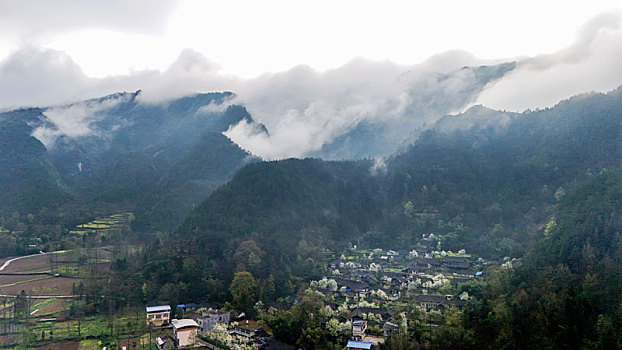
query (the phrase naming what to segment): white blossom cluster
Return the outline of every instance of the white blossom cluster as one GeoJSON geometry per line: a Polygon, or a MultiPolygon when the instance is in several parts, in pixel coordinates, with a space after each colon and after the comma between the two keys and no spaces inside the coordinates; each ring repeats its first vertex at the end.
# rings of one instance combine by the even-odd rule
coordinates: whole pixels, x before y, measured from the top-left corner
{"type": "Polygon", "coordinates": [[[362,266],[358,263],[352,262],[353,261],[349,261],[347,262],[340,262],[339,264],[339,268],[343,269],[344,268],[352,269],[359,268],[362,266]]]}
{"type": "Polygon", "coordinates": [[[326,329],[331,335],[336,337],[344,334],[347,338],[351,335],[352,331],[352,324],[349,322],[340,322],[335,318],[331,318],[326,324],[326,329]]]}
{"type": "Polygon", "coordinates": [[[370,296],[375,296],[380,299],[383,300],[388,300],[388,295],[383,290],[379,289],[377,290],[372,290],[370,294],[372,295],[370,296]]]}
{"type": "Polygon", "coordinates": [[[338,285],[336,281],[325,277],[318,281],[311,281],[310,283],[310,287],[316,289],[323,289],[333,291],[337,291],[338,289],[338,285]]]}
{"type": "Polygon", "coordinates": [[[407,258],[409,260],[411,260],[419,256],[419,255],[416,250],[413,250],[409,252],[407,258]]]}
{"type": "Polygon", "coordinates": [[[374,302],[369,302],[365,300],[360,300],[356,305],[357,307],[364,308],[379,308],[378,304],[374,302]]]}
{"type": "Polygon", "coordinates": [[[233,350],[253,350],[257,349],[256,345],[249,338],[238,336],[234,336],[229,333],[225,324],[216,323],[212,330],[207,332],[204,334],[206,337],[226,346],[233,350]]]}
{"type": "Polygon", "coordinates": [[[443,274],[438,274],[435,276],[433,276],[431,281],[428,281],[422,284],[422,287],[429,289],[436,289],[440,288],[445,285],[450,283],[450,280],[446,278],[443,274]]]}

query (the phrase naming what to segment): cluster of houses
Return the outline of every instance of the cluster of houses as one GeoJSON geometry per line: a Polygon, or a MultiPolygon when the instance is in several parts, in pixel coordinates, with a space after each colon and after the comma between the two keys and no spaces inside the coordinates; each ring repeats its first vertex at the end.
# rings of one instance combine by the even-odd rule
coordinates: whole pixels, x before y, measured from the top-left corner
{"type": "MultiPolygon", "coordinates": [[[[384,300],[395,301],[408,294],[414,295],[421,306],[427,308],[441,308],[451,306],[464,307],[465,301],[450,295],[433,295],[439,289],[447,284],[456,285],[483,276],[483,271],[477,269],[470,255],[463,253],[439,252],[427,250],[394,250],[382,251],[378,250],[369,255],[363,254],[341,258],[330,262],[329,267],[329,277],[337,283],[337,290],[322,290],[322,292],[332,293],[336,296],[348,296],[356,298],[366,298],[375,292],[384,300]]],[[[480,258],[479,265],[483,263],[480,258]]]]}
{"type": "MultiPolygon", "coordinates": [[[[341,316],[342,320],[352,322],[352,337],[347,349],[370,349],[384,338],[389,337],[400,329],[392,311],[377,306],[393,301],[402,300],[413,301],[426,310],[441,310],[448,307],[462,308],[466,305],[468,296],[445,294],[457,285],[483,276],[482,266],[488,263],[481,259],[476,259],[462,251],[455,253],[428,249],[392,250],[357,251],[352,248],[350,257],[344,255],[328,264],[328,274],[323,280],[312,283],[312,287],[323,293],[332,295],[336,301],[343,300],[350,301],[351,312],[348,316],[341,316]],[[374,307],[359,307],[357,300],[371,301],[374,307]],[[376,328],[375,334],[367,335],[370,324],[376,328]],[[378,337],[378,329],[381,325],[382,337],[378,337]]],[[[336,302],[331,308],[336,311],[340,303],[336,302]]]]}
{"type": "MultiPolygon", "coordinates": [[[[410,301],[414,301],[427,310],[451,307],[464,308],[468,299],[462,296],[447,294],[448,287],[482,277],[484,273],[481,268],[486,262],[480,259],[476,260],[463,251],[457,253],[426,250],[394,250],[382,251],[376,248],[373,252],[352,250],[352,255],[347,257],[343,255],[338,259],[330,262],[328,268],[329,275],[320,281],[311,282],[312,287],[325,294],[333,294],[335,302],[326,304],[337,314],[343,304],[339,299],[356,303],[347,306],[347,312],[339,315],[339,322],[350,322],[352,329],[352,336],[347,345],[347,349],[372,349],[380,342],[398,332],[400,328],[393,312],[378,305],[406,298],[410,301]],[[369,333],[370,327],[375,331],[369,333]]],[[[201,343],[200,334],[211,331],[218,323],[227,325],[232,321],[229,312],[209,309],[193,313],[193,318],[171,319],[171,309],[169,305],[146,307],[146,320],[148,325],[171,328],[173,336],[162,336],[157,339],[158,346],[161,350],[170,341],[177,348],[196,346],[201,343]]],[[[257,348],[270,348],[265,340],[270,338],[266,331],[252,320],[243,320],[226,329],[231,336],[243,337],[254,343],[257,348]]],[[[184,309],[187,305],[178,305],[184,309]]]]}
{"type": "Polygon", "coordinates": [[[163,349],[171,341],[176,348],[181,348],[190,346],[194,346],[197,342],[197,337],[199,328],[199,324],[193,319],[171,319],[171,307],[168,305],[160,305],[158,306],[154,306],[146,307],[146,319],[147,325],[151,327],[168,328],[173,328],[173,336],[172,338],[167,335],[164,335],[156,338],[156,343],[159,349],[163,349]]]}
{"type": "Polygon", "coordinates": [[[269,337],[267,332],[255,321],[242,319],[230,326],[231,321],[231,316],[229,312],[215,309],[202,309],[196,310],[196,304],[189,308],[184,305],[177,305],[178,309],[188,311],[192,318],[176,319],[171,319],[171,307],[168,305],[146,307],[146,321],[148,326],[161,330],[172,329],[172,337],[168,335],[162,335],[156,338],[156,344],[159,349],[164,349],[169,342],[176,348],[198,347],[218,350],[219,348],[201,339],[200,335],[211,331],[219,324],[227,325],[228,333],[235,337],[243,337],[249,342],[254,343],[258,349],[266,348],[271,343],[279,343],[280,348],[288,349],[284,345],[269,337]]]}

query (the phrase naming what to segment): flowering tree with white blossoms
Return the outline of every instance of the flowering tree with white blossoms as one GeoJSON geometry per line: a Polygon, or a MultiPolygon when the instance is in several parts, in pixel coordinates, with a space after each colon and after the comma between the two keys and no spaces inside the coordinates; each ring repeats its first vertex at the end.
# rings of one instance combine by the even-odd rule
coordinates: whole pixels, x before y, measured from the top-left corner
{"type": "Polygon", "coordinates": [[[413,250],[409,252],[407,258],[409,260],[411,260],[419,256],[419,255],[416,250],[413,250]]]}
{"type": "Polygon", "coordinates": [[[381,270],[381,266],[378,264],[372,262],[369,266],[369,270],[373,272],[379,272],[381,270]]]}
{"type": "Polygon", "coordinates": [[[204,334],[205,337],[217,343],[216,345],[224,345],[233,350],[253,350],[257,349],[257,348],[250,338],[243,337],[233,336],[229,333],[225,324],[216,323],[212,330],[205,333],[204,334]]]}
{"type": "Polygon", "coordinates": [[[352,330],[352,324],[349,322],[340,322],[335,318],[331,318],[326,324],[326,328],[332,336],[336,337],[340,335],[344,335],[347,337],[351,336],[352,330]]]}

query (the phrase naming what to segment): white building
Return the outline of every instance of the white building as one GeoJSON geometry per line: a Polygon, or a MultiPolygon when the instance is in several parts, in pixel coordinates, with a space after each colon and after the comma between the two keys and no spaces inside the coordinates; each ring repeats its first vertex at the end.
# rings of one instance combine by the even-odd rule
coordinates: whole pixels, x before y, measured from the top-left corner
{"type": "Polygon", "coordinates": [[[195,320],[189,319],[181,319],[179,320],[175,319],[170,323],[172,323],[175,339],[175,343],[178,348],[189,346],[195,343],[199,327],[195,320]]]}
{"type": "Polygon", "coordinates": [[[201,315],[197,320],[202,332],[206,332],[212,330],[215,325],[219,323],[228,324],[230,320],[230,313],[226,311],[214,310],[211,309],[201,315]]]}
{"type": "Polygon", "coordinates": [[[160,306],[156,306],[146,307],[146,319],[147,325],[161,326],[168,325],[170,321],[170,317],[171,309],[169,305],[162,305],[160,306]]]}

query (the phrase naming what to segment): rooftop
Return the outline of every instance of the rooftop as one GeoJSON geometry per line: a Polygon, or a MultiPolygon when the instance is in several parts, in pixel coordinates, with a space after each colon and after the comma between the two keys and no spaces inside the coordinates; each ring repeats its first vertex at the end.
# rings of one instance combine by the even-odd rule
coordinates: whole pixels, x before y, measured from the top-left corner
{"type": "Polygon", "coordinates": [[[170,311],[171,309],[169,305],[162,305],[160,306],[156,306],[146,307],[146,312],[149,313],[155,312],[170,311]]]}
{"type": "Polygon", "coordinates": [[[174,328],[175,329],[179,329],[189,327],[199,327],[195,320],[191,319],[181,319],[177,320],[175,319],[171,322],[174,328]]]}
{"type": "Polygon", "coordinates": [[[357,341],[349,340],[346,347],[348,348],[363,349],[371,349],[372,343],[373,342],[357,341]]]}

